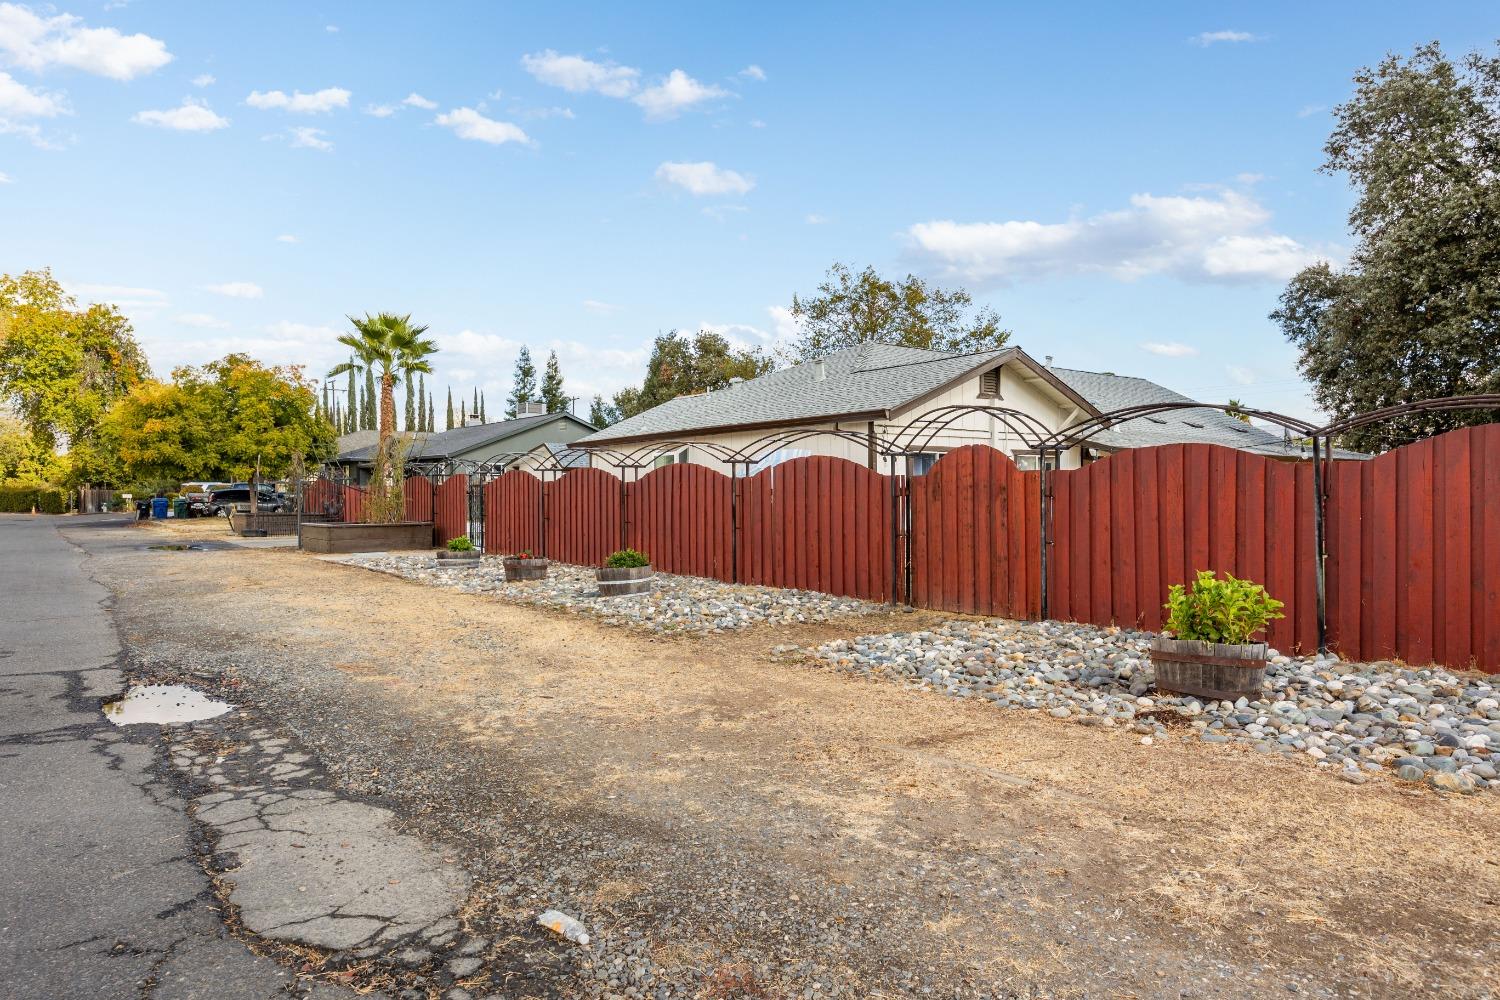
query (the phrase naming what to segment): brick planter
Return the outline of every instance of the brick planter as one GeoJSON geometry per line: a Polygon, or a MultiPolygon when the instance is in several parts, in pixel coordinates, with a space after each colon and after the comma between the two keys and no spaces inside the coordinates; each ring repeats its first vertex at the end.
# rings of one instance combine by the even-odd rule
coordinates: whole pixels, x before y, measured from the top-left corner
{"type": "Polygon", "coordinates": [[[502,560],[507,582],[541,581],[547,578],[550,561],[545,558],[530,558],[508,557],[502,560]]]}
{"type": "Polygon", "coordinates": [[[602,567],[596,570],[600,597],[636,595],[647,593],[652,590],[654,575],[653,568],[648,565],[643,567],[616,568],[602,567]]]}
{"type": "Polygon", "coordinates": [[[433,522],[398,522],[390,524],[369,524],[347,523],[303,524],[299,544],[303,550],[319,553],[347,553],[417,549],[430,550],[433,544],[433,522]]]}
{"type": "Polygon", "coordinates": [[[1266,667],[1266,643],[1226,644],[1174,639],[1158,636],[1151,642],[1151,657],[1155,670],[1155,685],[1159,690],[1232,701],[1241,697],[1256,698],[1261,696],[1266,667]]]}

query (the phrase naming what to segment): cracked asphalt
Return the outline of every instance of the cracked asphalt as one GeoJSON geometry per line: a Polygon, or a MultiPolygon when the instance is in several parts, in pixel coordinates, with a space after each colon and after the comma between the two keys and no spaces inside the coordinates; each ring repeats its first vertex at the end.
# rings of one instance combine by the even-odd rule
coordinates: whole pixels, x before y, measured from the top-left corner
{"type": "Polygon", "coordinates": [[[19,998],[89,998],[152,997],[158,1000],[260,1000],[287,996],[296,983],[290,972],[227,935],[211,885],[196,857],[187,803],[154,774],[155,757],[149,734],[115,728],[99,712],[100,701],[119,694],[124,684],[108,592],[83,571],[84,554],[61,537],[56,518],[0,515],[0,561],[6,582],[0,612],[0,803],[0,852],[7,874],[0,883],[0,995],[19,998]]]}

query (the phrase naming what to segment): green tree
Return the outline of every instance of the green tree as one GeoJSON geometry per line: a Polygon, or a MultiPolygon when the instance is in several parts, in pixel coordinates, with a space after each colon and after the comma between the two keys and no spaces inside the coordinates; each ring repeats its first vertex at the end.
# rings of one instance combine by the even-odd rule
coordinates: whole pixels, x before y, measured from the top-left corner
{"type": "Polygon", "coordinates": [[[351,358],[347,372],[347,381],[343,433],[352,433],[359,429],[361,409],[358,398],[356,378],[356,371],[351,358]]]}
{"type": "Polygon", "coordinates": [[[69,463],[52,467],[72,482],[88,482],[90,456],[99,455],[96,431],[110,405],[151,374],[128,321],[112,306],[94,304],[82,310],[46,269],[14,276],[0,274],[0,396],[23,422],[40,450],[49,454],[64,446],[70,451],[69,463]]]}
{"type": "Polygon", "coordinates": [[[452,430],[455,426],[455,420],[451,385],[447,391],[446,424],[446,430],[452,430]]]}
{"type": "Polygon", "coordinates": [[[364,385],[360,417],[360,430],[376,430],[378,425],[377,400],[374,369],[368,366],[363,369],[364,373],[364,385]]]}
{"type": "Polygon", "coordinates": [[[613,396],[613,416],[616,420],[628,418],[677,396],[724,388],[735,378],[747,380],[769,372],[775,364],[757,350],[735,350],[723,336],[709,331],[700,331],[692,339],[674,330],[655,339],[642,386],[623,389],[613,396]]]}
{"type": "Polygon", "coordinates": [[[37,485],[62,481],[66,476],[66,463],[54,453],[38,444],[35,438],[22,422],[12,417],[0,416],[0,483],[18,482],[37,485]]]}
{"type": "Polygon", "coordinates": [[[549,353],[540,386],[540,396],[548,413],[562,412],[567,409],[568,400],[565,394],[564,383],[555,349],[549,353]]]}
{"type": "Polygon", "coordinates": [[[405,382],[404,411],[404,427],[408,432],[416,430],[416,417],[414,383],[413,379],[407,378],[405,382]]]}
{"type": "MultiPolygon", "coordinates": [[[[1335,126],[1326,144],[1322,173],[1347,175],[1359,196],[1348,220],[1358,243],[1342,269],[1318,262],[1293,277],[1271,317],[1300,352],[1299,367],[1312,384],[1318,405],[1336,419],[1391,405],[1442,396],[1500,392],[1500,58],[1475,53],[1454,64],[1433,42],[1405,58],[1393,56],[1354,75],[1355,96],[1334,110],[1335,126]]],[[[1341,443],[1358,450],[1379,451],[1460,426],[1498,419],[1495,411],[1410,414],[1349,433],[1341,443]]]]}
{"type": "Polygon", "coordinates": [[[596,393],[592,398],[589,417],[589,423],[601,429],[615,422],[618,418],[614,415],[612,407],[606,403],[602,395],[596,393]]]}
{"type": "Polygon", "coordinates": [[[122,462],[121,479],[132,483],[210,479],[247,479],[259,459],[262,470],[277,476],[289,470],[297,453],[316,462],[333,454],[335,433],[332,424],[315,413],[316,392],[298,367],[267,367],[244,355],[235,354],[201,367],[177,368],[171,382],[144,381],[115,403],[102,423],[101,433],[122,462]]]}
{"type": "Polygon", "coordinates": [[[427,425],[428,403],[425,391],[425,374],[419,374],[418,381],[418,392],[416,406],[416,413],[417,429],[421,431],[431,431],[431,427],[427,425]]]}
{"type": "Polygon", "coordinates": [[[528,347],[523,346],[519,352],[513,376],[513,389],[507,400],[506,416],[512,418],[518,416],[526,404],[536,397],[537,390],[535,369],[528,347]]]}
{"type": "Polygon", "coordinates": [[[435,411],[434,404],[430,396],[427,401],[426,431],[431,432],[435,430],[435,411]]]}
{"type": "Polygon", "coordinates": [[[868,267],[857,275],[847,266],[836,262],[829,270],[816,295],[805,299],[794,294],[790,313],[800,324],[800,335],[786,352],[789,361],[804,361],[867,342],[953,352],[968,352],[997,349],[1008,342],[1011,331],[1001,328],[998,315],[988,308],[971,311],[972,297],[963,289],[947,290],[928,285],[923,279],[910,274],[897,283],[884,278],[868,267]]]}

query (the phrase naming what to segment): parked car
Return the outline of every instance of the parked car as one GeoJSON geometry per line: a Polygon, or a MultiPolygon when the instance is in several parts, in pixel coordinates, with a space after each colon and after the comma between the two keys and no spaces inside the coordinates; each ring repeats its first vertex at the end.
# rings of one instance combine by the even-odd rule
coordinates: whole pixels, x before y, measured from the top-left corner
{"type": "MultiPolygon", "coordinates": [[[[211,514],[217,516],[225,516],[238,505],[248,505],[250,501],[251,491],[248,487],[233,487],[214,491],[210,494],[209,506],[211,514]]],[[[257,512],[276,513],[285,509],[285,504],[272,490],[263,487],[258,492],[257,512]]]]}
{"type": "Polygon", "coordinates": [[[182,495],[187,502],[187,517],[200,517],[213,516],[215,512],[212,492],[189,492],[182,495]]]}

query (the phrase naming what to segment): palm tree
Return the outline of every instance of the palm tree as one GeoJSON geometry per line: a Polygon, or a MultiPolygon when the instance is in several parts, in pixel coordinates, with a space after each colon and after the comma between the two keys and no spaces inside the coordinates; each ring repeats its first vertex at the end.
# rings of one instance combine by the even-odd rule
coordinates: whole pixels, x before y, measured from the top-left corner
{"type": "Polygon", "coordinates": [[[395,385],[400,380],[421,373],[432,373],[432,368],[426,359],[438,349],[433,341],[422,336],[427,330],[427,326],[411,324],[411,316],[381,313],[373,316],[367,314],[362,318],[348,317],[356,331],[342,335],[337,339],[354,353],[351,360],[334,368],[328,375],[333,377],[346,372],[370,372],[378,379],[380,396],[378,430],[382,446],[396,429],[395,385]]]}

